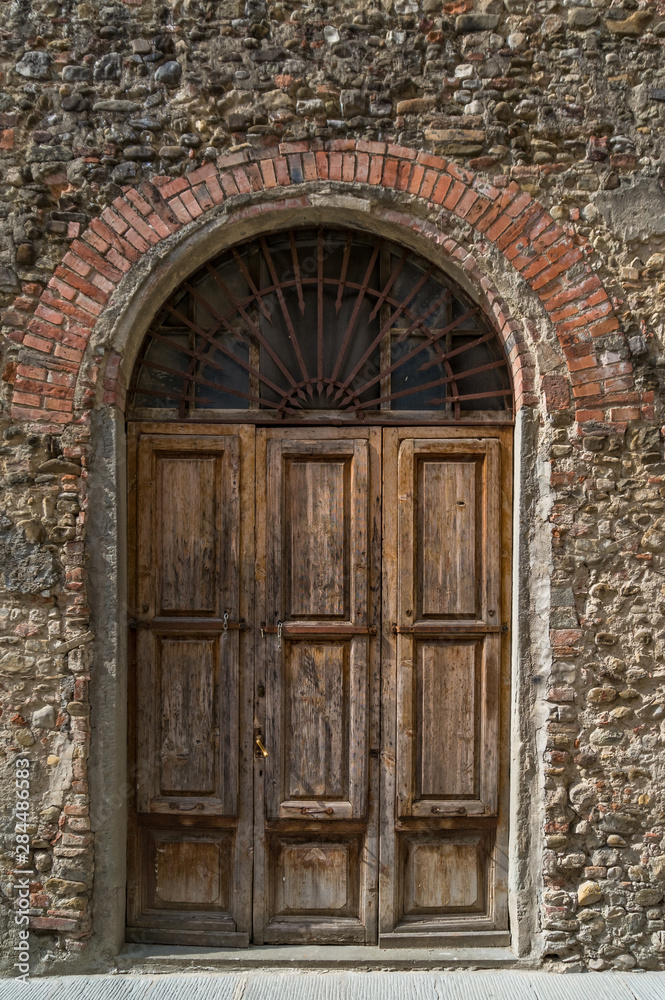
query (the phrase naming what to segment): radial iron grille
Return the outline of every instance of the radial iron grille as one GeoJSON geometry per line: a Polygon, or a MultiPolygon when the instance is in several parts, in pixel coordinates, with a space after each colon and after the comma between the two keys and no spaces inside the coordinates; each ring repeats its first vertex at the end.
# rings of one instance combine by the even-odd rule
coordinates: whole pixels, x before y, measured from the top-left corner
{"type": "Polygon", "coordinates": [[[471,419],[477,413],[487,420],[512,418],[512,389],[506,358],[496,335],[481,312],[435,265],[404,248],[372,235],[329,228],[282,231],[230,249],[198,270],[171,295],[145,336],[133,374],[130,397],[133,414],[183,418],[245,410],[247,419],[325,418],[323,411],[334,411],[335,418],[393,420],[415,411],[435,420],[471,419]]]}

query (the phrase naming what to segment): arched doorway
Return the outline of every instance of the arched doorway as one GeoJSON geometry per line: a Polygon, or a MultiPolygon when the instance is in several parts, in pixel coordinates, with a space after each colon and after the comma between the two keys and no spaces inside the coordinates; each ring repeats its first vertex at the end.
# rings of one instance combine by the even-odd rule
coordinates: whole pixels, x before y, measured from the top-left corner
{"type": "Polygon", "coordinates": [[[310,942],[445,946],[471,932],[489,944],[507,944],[506,880],[507,694],[512,393],[508,366],[496,333],[478,307],[433,264],[384,238],[328,227],[285,230],[229,249],[182,283],[155,318],[139,352],[130,388],[130,594],[133,677],[130,694],[131,756],[136,785],[129,836],[128,936],[130,940],[225,945],[310,942]]]}

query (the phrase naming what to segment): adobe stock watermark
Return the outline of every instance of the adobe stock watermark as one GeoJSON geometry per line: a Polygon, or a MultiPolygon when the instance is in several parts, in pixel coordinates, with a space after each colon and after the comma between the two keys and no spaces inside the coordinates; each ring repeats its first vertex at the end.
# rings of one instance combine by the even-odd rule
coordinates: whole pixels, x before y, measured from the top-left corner
{"type": "Polygon", "coordinates": [[[30,784],[30,760],[20,757],[15,760],[15,793],[16,797],[15,814],[16,818],[15,831],[15,866],[13,874],[20,876],[15,883],[17,891],[17,901],[14,922],[18,928],[18,943],[14,945],[16,978],[26,982],[30,971],[29,909],[30,905],[30,882],[34,872],[30,867],[30,839],[28,831],[30,784]]]}

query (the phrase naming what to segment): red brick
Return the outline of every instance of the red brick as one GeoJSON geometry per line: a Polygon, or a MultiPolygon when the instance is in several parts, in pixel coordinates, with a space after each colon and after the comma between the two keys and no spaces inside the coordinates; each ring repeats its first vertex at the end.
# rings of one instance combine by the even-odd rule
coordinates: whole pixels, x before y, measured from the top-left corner
{"type": "Polygon", "coordinates": [[[588,293],[602,287],[599,278],[592,274],[588,274],[580,283],[558,291],[549,291],[541,295],[542,300],[547,303],[548,311],[552,311],[566,303],[580,299],[588,293]]]}
{"type": "Polygon", "coordinates": [[[74,253],[69,252],[63,257],[63,262],[72,269],[72,270],[85,277],[90,273],[91,267],[87,263],[74,253]]]}
{"type": "Polygon", "coordinates": [[[445,171],[448,166],[448,162],[442,157],[426,152],[420,152],[417,157],[417,162],[427,166],[432,167],[439,171],[445,171]]]}
{"type": "Polygon", "coordinates": [[[80,350],[76,349],[60,344],[56,344],[54,351],[54,356],[58,358],[62,358],[79,364],[82,359],[84,353],[80,350]]]}
{"type": "Polygon", "coordinates": [[[628,421],[640,419],[640,407],[624,407],[610,410],[610,419],[615,422],[620,421],[628,421]]]}
{"type": "Polygon", "coordinates": [[[289,154],[307,152],[309,148],[309,144],[307,140],[300,140],[296,141],[284,142],[279,144],[279,151],[282,156],[289,154]]]}
{"type": "Polygon", "coordinates": [[[317,180],[316,161],[314,153],[310,152],[305,152],[302,156],[302,165],[303,175],[305,182],[317,180]]]}
{"type": "Polygon", "coordinates": [[[348,182],[352,182],[355,180],[356,164],[356,158],[354,153],[346,153],[343,155],[342,176],[343,181],[348,182]]]}
{"type": "Polygon", "coordinates": [[[215,175],[217,171],[216,165],[212,162],[208,162],[195,170],[187,174],[187,178],[191,186],[193,186],[205,181],[210,177],[215,175]]]}
{"type": "Polygon", "coordinates": [[[551,644],[555,646],[572,646],[579,642],[583,639],[584,633],[582,629],[551,629],[550,634],[551,644]]]}
{"type": "Polygon", "coordinates": [[[387,148],[386,143],[373,141],[359,140],[356,145],[357,151],[370,154],[385,154],[387,148]]]}
{"type": "Polygon", "coordinates": [[[474,225],[487,209],[491,202],[484,196],[478,196],[478,197],[466,215],[466,220],[469,224],[474,225]]]}
{"type": "Polygon", "coordinates": [[[322,180],[328,179],[329,175],[329,161],[327,153],[319,151],[315,155],[317,170],[317,177],[322,180]]]}
{"type": "Polygon", "coordinates": [[[412,165],[410,161],[402,161],[399,166],[396,187],[400,190],[405,191],[409,189],[409,184],[412,165]]]}
{"type": "MultiPolygon", "coordinates": [[[[90,227],[104,239],[122,256],[131,261],[137,261],[140,257],[139,251],[115,232],[100,219],[93,219],[90,227]]],[[[108,261],[110,258],[110,251],[105,256],[108,261]]],[[[168,213],[175,219],[173,212],[168,213]]]]}
{"type": "Polygon", "coordinates": [[[217,205],[222,203],[224,199],[224,195],[218,181],[217,176],[211,176],[206,181],[206,186],[215,205],[217,205]]]}
{"type": "Polygon", "coordinates": [[[252,185],[251,185],[244,166],[234,166],[232,173],[239,193],[250,193],[252,189],[252,185]]]}
{"type": "Polygon", "coordinates": [[[595,356],[591,354],[586,355],[578,358],[567,360],[568,368],[571,373],[582,369],[586,369],[594,367],[597,365],[597,360],[595,356]]]}
{"type": "Polygon", "coordinates": [[[282,157],[279,157],[274,160],[275,172],[278,184],[284,187],[289,186],[291,182],[286,159],[282,157]]]}
{"type": "Polygon", "coordinates": [[[233,153],[224,154],[217,159],[217,164],[220,171],[228,169],[248,161],[249,155],[248,150],[241,150],[233,153]]]}
{"type": "Polygon", "coordinates": [[[269,159],[261,161],[260,168],[264,181],[265,187],[270,189],[277,186],[273,161],[269,159]]]}
{"type": "Polygon", "coordinates": [[[329,153],[329,176],[331,180],[340,181],[342,178],[342,153],[337,151],[329,153]]]}
{"type": "Polygon", "coordinates": [[[383,187],[394,187],[395,185],[399,163],[397,159],[386,157],[384,164],[384,168],[381,183],[383,187]]]}
{"type": "Polygon", "coordinates": [[[128,259],[116,250],[112,248],[107,255],[107,259],[120,270],[126,273],[131,269],[131,265],[128,259]]]}
{"type": "Polygon", "coordinates": [[[435,185],[439,178],[439,173],[430,169],[426,171],[419,194],[423,198],[429,198],[435,185]]]}
{"type": "Polygon", "coordinates": [[[452,178],[446,174],[442,174],[439,179],[433,192],[431,198],[432,201],[438,204],[442,203],[452,183],[452,178]]]}
{"type": "Polygon", "coordinates": [[[393,145],[389,144],[387,148],[387,155],[409,160],[415,160],[418,152],[410,147],[406,147],[399,145],[393,145]]]}
{"type": "MultiPolygon", "coordinates": [[[[178,177],[164,185],[160,190],[160,193],[163,199],[168,201],[172,196],[188,188],[189,186],[189,180],[184,177],[178,177]]],[[[104,217],[104,213],[102,213],[102,217],[104,217]]]]}
{"type": "Polygon", "coordinates": [[[193,188],[193,194],[198,204],[203,211],[206,211],[214,206],[214,204],[207,187],[205,183],[202,183],[193,188]]]}
{"type": "Polygon", "coordinates": [[[456,215],[461,218],[466,218],[469,212],[479,197],[478,193],[468,188],[466,190],[456,205],[454,210],[456,215]]]}
{"type": "Polygon", "coordinates": [[[369,175],[369,155],[366,153],[359,153],[357,157],[356,170],[356,181],[359,183],[366,183],[369,175]]]}
{"type": "Polygon", "coordinates": [[[411,171],[408,189],[410,193],[417,195],[420,189],[425,173],[425,169],[422,165],[414,164],[411,171]]]}
{"type": "Polygon", "coordinates": [[[541,385],[545,396],[547,412],[567,409],[570,404],[570,391],[568,382],[563,376],[555,375],[544,375],[541,380],[541,385]]]}
{"type": "Polygon", "coordinates": [[[369,185],[376,185],[380,184],[383,171],[384,160],[383,156],[377,155],[373,155],[370,162],[369,181],[369,185]]]}
{"type": "Polygon", "coordinates": [[[127,240],[131,244],[143,255],[149,248],[150,244],[148,244],[138,232],[132,228],[127,230],[125,235],[127,240]]]}
{"type": "Polygon", "coordinates": [[[560,258],[557,262],[552,264],[528,282],[534,290],[538,290],[560,274],[573,264],[577,262],[581,257],[580,251],[575,248],[571,248],[565,255],[560,258]]]}
{"type": "Polygon", "coordinates": [[[617,317],[613,316],[599,323],[589,325],[588,329],[592,337],[597,337],[609,332],[619,329],[619,325],[617,317]]]}
{"type": "Polygon", "coordinates": [[[573,395],[577,398],[592,395],[600,395],[600,383],[592,383],[585,385],[579,385],[573,386],[573,395]]]}
{"type": "Polygon", "coordinates": [[[326,145],[327,150],[334,152],[346,152],[354,150],[357,147],[353,139],[335,139],[327,142],[326,145]]]}
{"type": "Polygon", "coordinates": [[[505,214],[512,218],[516,218],[532,201],[531,195],[525,192],[523,192],[513,199],[510,204],[505,210],[505,214]]]}
{"type": "Polygon", "coordinates": [[[13,403],[20,405],[24,405],[30,407],[36,407],[41,405],[41,396],[39,395],[28,393],[24,393],[15,389],[13,395],[13,403]]]}
{"type": "Polygon", "coordinates": [[[30,919],[30,927],[36,930],[49,930],[70,931],[76,929],[77,925],[77,920],[58,917],[44,917],[32,916],[30,919]]]}
{"type": "MultiPolygon", "coordinates": [[[[122,198],[116,198],[113,203],[115,209],[149,244],[155,244],[159,242],[160,237],[144,219],[122,198]]],[[[127,239],[127,234],[124,234],[127,239]]]]}
{"type": "Polygon", "coordinates": [[[30,333],[26,333],[22,340],[24,346],[37,350],[43,353],[52,353],[54,344],[52,340],[36,336],[30,333]]]}
{"type": "Polygon", "coordinates": [[[203,214],[203,211],[199,203],[190,189],[182,192],[180,198],[182,202],[192,218],[196,218],[203,214]]]}
{"type": "Polygon", "coordinates": [[[181,223],[186,224],[192,221],[191,216],[178,196],[175,196],[169,201],[169,205],[181,222],[181,223]]]}

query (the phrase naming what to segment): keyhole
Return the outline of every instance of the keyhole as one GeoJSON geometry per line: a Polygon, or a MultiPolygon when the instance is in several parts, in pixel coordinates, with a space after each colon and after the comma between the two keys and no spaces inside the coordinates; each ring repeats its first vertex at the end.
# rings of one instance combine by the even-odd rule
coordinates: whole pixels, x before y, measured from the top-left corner
{"type": "Polygon", "coordinates": [[[461,500],[458,500],[457,503],[458,506],[463,507],[465,506],[465,501],[461,500]]]}

